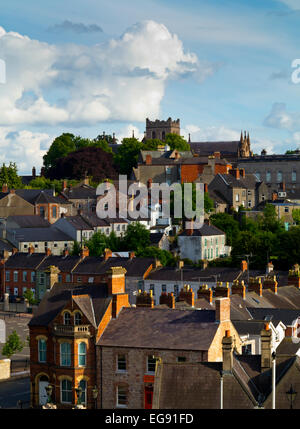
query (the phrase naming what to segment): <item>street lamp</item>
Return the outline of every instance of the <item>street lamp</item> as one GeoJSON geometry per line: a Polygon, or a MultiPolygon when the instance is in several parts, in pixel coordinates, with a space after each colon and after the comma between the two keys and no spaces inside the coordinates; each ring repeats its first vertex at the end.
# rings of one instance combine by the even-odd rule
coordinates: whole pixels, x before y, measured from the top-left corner
{"type": "Polygon", "coordinates": [[[92,394],[94,401],[94,406],[95,410],[97,408],[97,404],[98,390],[97,386],[95,385],[93,389],[92,390],[92,394]]]}
{"type": "Polygon", "coordinates": [[[79,387],[75,388],[75,390],[77,397],[77,405],[81,405],[81,398],[82,390],[81,386],[77,386],[79,387]]]}
{"type": "Polygon", "coordinates": [[[287,397],[290,402],[290,409],[293,409],[293,403],[296,397],[297,393],[298,392],[294,391],[292,384],[291,385],[289,391],[286,392],[287,397]]]}
{"type": "Polygon", "coordinates": [[[51,403],[52,401],[51,395],[52,395],[53,386],[50,384],[48,384],[45,388],[45,389],[47,396],[47,403],[51,403]]]}

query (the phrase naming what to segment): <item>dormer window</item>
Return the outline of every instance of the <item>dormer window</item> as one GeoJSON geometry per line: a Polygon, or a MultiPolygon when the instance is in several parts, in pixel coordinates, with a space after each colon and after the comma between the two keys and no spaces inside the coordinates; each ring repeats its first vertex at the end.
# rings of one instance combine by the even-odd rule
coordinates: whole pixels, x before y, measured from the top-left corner
{"type": "Polygon", "coordinates": [[[71,323],[71,316],[69,312],[65,312],[64,315],[64,325],[70,325],[71,323]]]}

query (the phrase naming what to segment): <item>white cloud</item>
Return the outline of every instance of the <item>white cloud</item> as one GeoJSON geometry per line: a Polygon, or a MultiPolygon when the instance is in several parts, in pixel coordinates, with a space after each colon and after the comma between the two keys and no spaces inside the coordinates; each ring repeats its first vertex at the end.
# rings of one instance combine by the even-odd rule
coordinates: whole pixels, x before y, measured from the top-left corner
{"type": "Polygon", "coordinates": [[[19,174],[28,174],[33,166],[35,166],[38,174],[44,160],[42,158],[53,141],[53,137],[45,133],[35,133],[29,130],[13,131],[11,129],[0,127],[0,164],[4,163],[9,164],[10,161],[16,162],[19,174]]]}
{"type": "Polygon", "coordinates": [[[295,10],[299,10],[300,8],[300,4],[299,0],[279,0],[279,1],[287,6],[291,9],[295,10]]]}
{"type": "Polygon", "coordinates": [[[133,136],[134,133],[134,137],[141,141],[142,140],[144,136],[144,132],[142,132],[135,126],[131,124],[129,124],[120,129],[116,134],[116,138],[118,139],[118,143],[121,143],[123,138],[129,138],[133,136]]]}
{"type": "Polygon", "coordinates": [[[195,54],[184,51],[182,42],[163,25],[153,21],[144,21],[131,26],[120,38],[92,46],[84,46],[72,44],[64,46],[47,44],[13,32],[6,32],[0,26],[0,47],[1,57],[6,61],[7,77],[7,84],[0,87],[0,125],[7,126],[23,124],[30,125],[46,125],[69,124],[75,126],[90,125],[109,120],[130,121],[143,121],[148,116],[158,117],[167,80],[189,75],[193,75],[201,81],[214,72],[214,67],[211,63],[200,62],[195,54]],[[27,93],[32,95],[29,102],[23,103],[27,93]]]}
{"type": "Polygon", "coordinates": [[[270,114],[266,117],[264,121],[264,125],[274,128],[285,129],[291,131],[296,131],[300,130],[300,112],[288,112],[285,103],[274,103],[271,110],[270,114]]]}
{"type": "Polygon", "coordinates": [[[185,139],[188,139],[188,134],[190,133],[192,142],[203,141],[232,141],[239,140],[240,136],[240,132],[227,128],[223,126],[218,127],[214,126],[202,128],[196,125],[186,125],[186,127],[180,130],[185,139]]]}

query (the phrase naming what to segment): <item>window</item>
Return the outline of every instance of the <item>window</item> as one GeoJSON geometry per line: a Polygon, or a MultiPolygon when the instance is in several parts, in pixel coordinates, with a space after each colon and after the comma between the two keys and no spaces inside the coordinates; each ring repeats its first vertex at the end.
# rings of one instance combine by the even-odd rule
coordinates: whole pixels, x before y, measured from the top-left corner
{"type": "Polygon", "coordinates": [[[45,273],[40,273],[40,283],[43,284],[45,283],[45,273]]]}
{"type": "Polygon", "coordinates": [[[171,170],[172,172],[171,168],[172,167],[166,167],[166,174],[171,174],[171,170]]]}
{"type": "Polygon", "coordinates": [[[6,281],[10,281],[10,271],[6,271],[6,278],[5,276],[6,281]]]}
{"type": "Polygon", "coordinates": [[[211,248],[211,258],[213,258],[213,248],[211,248]]]}
{"type": "Polygon", "coordinates": [[[162,286],[162,292],[166,292],[166,286],[164,283],[162,286]]]}
{"type": "Polygon", "coordinates": [[[106,228],[106,233],[109,234],[109,228],[106,228]]]}
{"type": "Polygon", "coordinates": [[[179,286],[178,285],[174,285],[174,292],[175,296],[178,296],[179,292],[179,286]]]}
{"type": "Polygon", "coordinates": [[[27,271],[23,271],[22,274],[22,278],[23,282],[26,282],[27,278],[27,271]]]}
{"type": "Polygon", "coordinates": [[[292,171],[292,182],[296,182],[297,178],[297,174],[296,171],[292,171]]]}
{"type": "Polygon", "coordinates": [[[44,242],[44,244],[45,250],[48,246],[48,242],[44,242]]]}
{"type": "Polygon", "coordinates": [[[117,226],[116,230],[119,231],[120,231],[120,225],[117,225],[117,226]]]}
{"type": "Polygon", "coordinates": [[[23,297],[25,292],[26,292],[27,288],[28,287],[23,287],[22,289],[23,293],[23,297]]]}
{"type": "Polygon", "coordinates": [[[126,360],[126,356],[122,354],[118,354],[117,363],[117,369],[118,371],[122,371],[123,372],[127,370],[126,360]]]}
{"type": "Polygon", "coordinates": [[[252,353],[252,346],[251,344],[247,344],[243,346],[242,347],[242,354],[251,355],[252,353]]]}
{"type": "Polygon", "coordinates": [[[268,171],[266,173],[266,182],[271,182],[271,173],[272,172],[268,171]]]}
{"type": "Polygon", "coordinates": [[[46,353],[47,347],[46,340],[44,339],[39,339],[38,342],[38,358],[39,362],[46,362],[46,353]]]}
{"type": "Polygon", "coordinates": [[[85,366],[86,364],[86,344],[84,342],[80,342],[78,348],[78,360],[79,366],[85,366]]]}
{"type": "Polygon", "coordinates": [[[261,176],[260,172],[256,172],[255,174],[258,179],[259,181],[261,177],[261,176]]]}
{"type": "Polygon", "coordinates": [[[14,295],[17,296],[18,296],[18,289],[16,286],[14,289],[14,295]]]}
{"type": "Polygon", "coordinates": [[[62,275],[60,274],[58,274],[58,282],[61,283],[62,281],[62,275]]]}
{"type": "Polygon", "coordinates": [[[154,131],[152,131],[152,139],[155,139],[156,137],[156,132],[154,131]]]}
{"type": "Polygon", "coordinates": [[[236,194],[235,199],[236,202],[239,202],[239,194],[236,194]]]}
{"type": "Polygon", "coordinates": [[[251,200],[249,200],[248,203],[248,208],[251,208],[252,204],[251,200]]]}
{"type": "Polygon", "coordinates": [[[219,251],[217,246],[216,248],[216,257],[220,256],[219,255],[219,251]]]}
{"type": "Polygon", "coordinates": [[[247,192],[248,195],[251,195],[251,190],[248,189],[247,192]]]}
{"type": "Polygon", "coordinates": [[[26,244],[23,245],[24,249],[27,249],[28,245],[26,244]]]}
{"type": "Polygon", "coordinates": [[[14,271],[13,276],[13,280],[14,282],[18,282],[18,271],[14,271]]]}
{"type": "Polygon", "coordinates": [[[61,380],[61,402],[64,403],[72,403],[72,382],[66,379],[62,379],[64,380],[61,380]]]}
{"type": "Polygon", "coordinates": [[[277,173],[277,182],[281,183],[283,179],[281,178],[283,178],[282,173],[283,172],[279,171],[277,173]]]}
{"type": "Polygon", "coordinates": [[[288,213],[289,211],[289,207],[285,207],[284,209],[285,213],[288,213]]]}
{"type": "Polygon", "coordinates": [[[150,373],[155,373],[156,365],[156,361],[157,359],[153,356],[149,355],[147,359],[147,372],[150,373]]]}
{"type": "Polygon", "coordinates": [[[31,272],[31,282],[35,282],[35,272],[31,272]]]}
{"type": "Polygon", "coordinates": [[[61,366],[71,366],[71,347],[70,343],[61,343],[60,346],[60,362],[61,366]]]}
{"type": "Polygon", "coordinates": [[[154,284],[150,284],[150,289],[152,292],[153,297],[155,294],[155,289],[154,284]]]}
{"type": "Polygon", "coordinates": [[[55,218],[57,217],[57,207],[56,206],[52,206],[52,217],[55,218]]]}
{"type": "Polygon", "coordinates": [[[65,312],[63,317],[64,319],[64,325],[70,325],[71,323],[71,316],[69,312],[65,312]]]}
{"type": "Polygon", "coordinates": [[[68,243],[66,243],[68,242],[64,243],[64,247],[67,248],[68,248],[68,243]]]}
{"type": "Polygon", "coordinates": [[[74,318],[75,325],[80,325],[82,321],[82,318],[81,313],[77,312],[76,311],[74,318]]]}
{"type": "Polygon", "coordinates": [[[45,209],[42,205],[39,209],[40,216],[45,217],[45,209]]]}
{"type": "Polygon", "coordinates": [[[34,246],[36,250],[38,247],[38,243],[35,243],[34,246]]]}
{"type": "Polygon", "coordinates": [[[178,363],[182,362],[186,362],[186,357],[182,356],[178,356],[177,358],[177,362],[180,362],[178,363]]]}
{"type": "Polygon", "coordinates": [[[88,279],[88,283],[93,283],[94,281],[94,277],[89,277],[88,279]]]}
{"type": "Polygon", "coordinates": [[[71,276],[72,275],[68,274],[66,276],[66,282],[71,282],[71,276]]]}
{"type": "Polygon", "coordinates": [[[207,239],[205,239],[205,241],[204,245],[207,246],[207,239]]]}
{"type": "Polygon", "coordinates": [[[122,225],[122,230],[125,231],[126,227],[126,225],[122,225]]]}
{"type": "Polygon", "coordinates": [[[122,407],[126,407],[127,405],[127,387],[125,386],[119,386],[121,385],[117,386],[117,406],[122,407]]]}
{"type": "Polygon", "coordinates": [[[53,247],[56,248],[58,246],[57,243],[54,243],[53,247]]]}
{"type": "Polygon", "coordinates": [[[81,380],[79,384],[79,388],[80,386],[82,390],[80,399],[82,404],[86,404],[86,396],[87,384],[85,380],[81,380]]]}

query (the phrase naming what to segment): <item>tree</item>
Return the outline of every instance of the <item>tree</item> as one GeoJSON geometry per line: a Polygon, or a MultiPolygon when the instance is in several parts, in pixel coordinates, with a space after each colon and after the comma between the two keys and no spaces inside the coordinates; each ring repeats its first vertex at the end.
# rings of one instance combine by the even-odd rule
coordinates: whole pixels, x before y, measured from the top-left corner
{"type": "Polygon", "coordinates": [[[86,240],[84,244],[88,247],[90,256],[95,256],[99,257],[103,255],[104,249],[109,246],[107,246],[107,238],[104,233],[99,232],[95,232],[89,240],[86,240]]]}
{"type": "Polygon", "coordinates": [[[44,165],[47,171],[51,167],[55,166],[58,159],[64,157],[69,153],[76,150],[75,137],[72,133],[64,133],[56,138],[51,145],[47,153],[43,157],[44,165]]]}
{"type": "Polygon", "coordinates": [[[109,134],[107,134],[98,135],[98,136],[92,140],[95,142],[105,142],[109,144],[117,143],[118,139],[114,137],[109,134]]]}
{"type": "Polygon", "coordinates": [[[298,226],[300,222],[300,209],[293,209],[292,211],[292,215],[293,219],[296,223],[298,226]]]}
{"type": "Polygon", "coordinates": [[[129,176],[131,173],[133,167],[137,167],[138,158],[140,151],[143,147],[143,145],[138,139],[134,138],[124,138],[121,145],[118,149],[118,152],[114,156],[114,160],[121,174],[125,174],[129,176]]]}
{"type": "Polygon", "coordinates": [[[238,238],[240,234],[239,224],[238,221],[236,221],[232,215],[225,213],[217,213],[210,216],[211,223],[221,230],[225,232],[226,234],[226,241],[228,245],[232,246],[233,244],[238,238]]]}
{"type": "Polygon", "coordinates": [[[266,231],[277,232],[277,233],[283,230],[283,224],[281,220],[278,217],[276,213],[276,209],[274,205],[267,203],[263,211],[263,216],[259,219],[260,223],[260,228],[266,231]]]}
{"type": "Polygon", "coordinates": [[[166,250],[160,249],[156,247],[150,246],[140,249],[136,252],[136,256],[140,257],[155,258],[159,260],[163,266],[175,266],[176,264],[176,259],[172,253],[166,250]]]}
{"type": "Polygon", "coordinates": [[[133,223],[129,224],[125,234],[122,241],[122,247],[126,250],[131,250],[138,251],[150,246],[150,231],[146,229],[144,225],[138,222],[133,223]]]}
{"type": "Polygon", "coordinates": [[[158,146],[161,146],[165,144],[159,139],[147,139],[143,145],[141,149],[144,150],[157,150],[158,146]]]}
{"type": "Polygon", "coordinates": [[[210,198],[208,193],[206,191],[204,194],[204,211],[207,213],[211,212],[214,208],[214,201],[210,198]]]}
{"type": "Polygon", "coordinates": [[[79,256],[81,251],[81,247],[79,242],[78,241],[74,241],[73,247],[70,253],[70,255],[75,256],[79,256]]]}
{"type": "Polygon", "coordinates": [[[169,145],[171,149],[176,149],[180,151],[190,151],[190,146],[183,137],[174,133],[170,133],[166,135],[165,144],[169,145]]]}
{"type": "Polygon", "coordinates": [[[15,330],[9,336],[7,340],[2,349],[2,355],[7,357],[8,358],[9,358],[14,354],[17,352],[23,351],[22,350],[25,344],[20,339],[20,338],[15,330]]]}
{"type": "Polygon", "coordinates": [[[15,163],[12,162],[11,161],[7,167],[4,163],[0,169],[0,184],[1,186],[5,184],[7,184],[9,188],[19,189],[23,187],[22,181],[17,172],[17,167],[15,163]]]}
{"type": "Polygon", "coordinates": [[[35,299],[33,291],[31,289],[27,289],[24,293],[24,298],[27,299],[30,305],[33,305],[37,303],[37,300],[35,299]]]}

